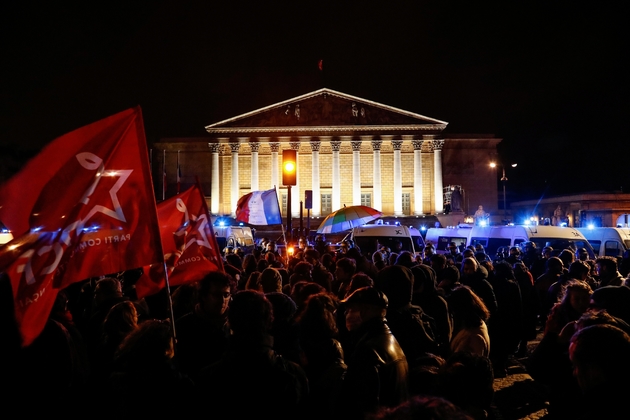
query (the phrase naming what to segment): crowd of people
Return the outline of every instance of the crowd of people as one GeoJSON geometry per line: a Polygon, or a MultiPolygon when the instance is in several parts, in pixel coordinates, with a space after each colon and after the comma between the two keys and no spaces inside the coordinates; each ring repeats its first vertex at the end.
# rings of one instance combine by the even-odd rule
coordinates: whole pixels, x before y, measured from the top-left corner
{"type": "Polygon", "coordinates": [[[274,242],[265,239],[248,255],[237,249],[225,249],[223,271],[211,272],[195,283],[181,285],[138,300],[133,290],[139,270],[78,282],[60,292],[43,333],[29,346],[21,349],[16,326],[10,322],[10,290],[5,278],[0,282],[5,298],[3,378],[17,399],[28,395],[39,402],[52,395],[63,398],[45,409],[47,414],[57,409],[66,416],[123,417],[206,414],[215,418],[264,417],[318,419],[495,419],[493,379],[506,375],[510,358],[520,358],[533,378],[549,391],[549,414],[555,418],[622,418],[623,398],[630,390],[626,380],[630,367],[630,281],[621,261],[608,256],[589,261],[579,250],[536,249],[531,242],[493,259],[479,245],[438,255],[429,243],[419,255],[382,249],[369,256],[352,244],[332,252],[319,237],[312,245],[304,238],[290,258],[279,253],[274,242]],[[543,338],[531,352],[527,347],[540,331],[543,338]]]}

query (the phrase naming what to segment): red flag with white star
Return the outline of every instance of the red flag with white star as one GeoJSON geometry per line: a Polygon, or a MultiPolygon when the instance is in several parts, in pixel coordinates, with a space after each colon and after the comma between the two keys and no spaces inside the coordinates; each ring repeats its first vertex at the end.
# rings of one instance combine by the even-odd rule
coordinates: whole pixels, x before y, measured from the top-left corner
{"type": "MultiPolygon", "coordinates": [[[[175,286],[200,280],[208,273],[214,271],[222,271],[223,267],[221,255],[212,226],[204,195],[199,185],[195,184],[180,194],[158,204],[158,215],[164,258],[169,275],[169,285],[175,286]]],[[[136,283],[136,291],[138,299],[158,292],[166,286],[166,279],[164,273],[164,264],[157,264],[150,267],[145,267],[144,274],[136,283]]]]}
{"type": "Polygon", "coordinates": [[[49,144],[16,175],[0,187],[0,219],[13,233],[16,238],[0,247],[0,270],[9,276],[12,285],[16,317],[25,347],[29,345],[42,331],[58,291],[75,282],[89,278],[123,271],[163,261],[144,127],[140,108],[136,107],[119,113],[61,136],[49,144]]]}

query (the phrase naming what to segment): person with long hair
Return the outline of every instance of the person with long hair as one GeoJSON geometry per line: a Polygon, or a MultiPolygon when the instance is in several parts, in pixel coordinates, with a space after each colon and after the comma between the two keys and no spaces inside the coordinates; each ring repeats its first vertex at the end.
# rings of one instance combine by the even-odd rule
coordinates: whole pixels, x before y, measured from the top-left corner
{"type": "Polygon", "coordinates": [[[490,313],[488,309],[481,298],[474,293],[470,287],[463,285],[453,290],[448,299],[449,310],[453,318],[453,337],[450,344],[450,349],[452,353],[463,351],[467,351],[482,356],[489,357],[490,351],[490,339],[486,322],[490,317],[490,313]]]}

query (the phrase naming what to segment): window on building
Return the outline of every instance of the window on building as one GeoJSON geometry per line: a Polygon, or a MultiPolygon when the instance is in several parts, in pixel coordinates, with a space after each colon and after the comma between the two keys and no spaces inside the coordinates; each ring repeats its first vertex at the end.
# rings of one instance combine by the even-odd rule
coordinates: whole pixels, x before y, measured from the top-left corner
{"type": "Polygon", "coordinates": [[[332,212],[332,195],[330,194],[321,194],[321,210],[322,214],[328,214],[332,212]]]}
{"type": "Polygon", "coordinates": [[[402,196],[402,208],[403,214],[407,215],[411,214],[411,194],[409,193],[403,193],[402,196]]]}
{"type": "Polygon", "coordinates": [[[371,207],[372,200],[371,199],[371,193],[362,193],[361,196],[361,205],[371,207]]]}

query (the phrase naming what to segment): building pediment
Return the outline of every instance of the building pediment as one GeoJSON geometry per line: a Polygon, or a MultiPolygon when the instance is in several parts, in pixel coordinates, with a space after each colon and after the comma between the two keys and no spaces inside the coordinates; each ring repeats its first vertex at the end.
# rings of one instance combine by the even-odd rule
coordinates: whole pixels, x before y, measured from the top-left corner
{"type": "Polygon", "coordinates": [[[379,133],[406,134],[420,132],[431,134],[442,132],[448,123],[443,121],[325,88],[218,122],[205,127],[209,134],[241,134],[263,133],[276,134],[280,133],[295,134],[302,132],[326,134],[343,134],[379,133]]]}

